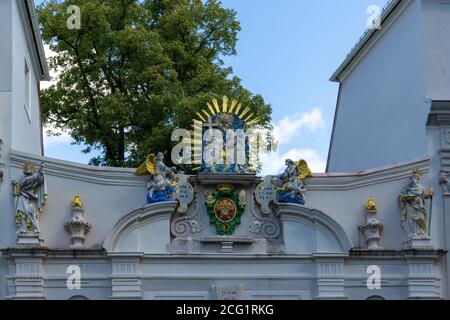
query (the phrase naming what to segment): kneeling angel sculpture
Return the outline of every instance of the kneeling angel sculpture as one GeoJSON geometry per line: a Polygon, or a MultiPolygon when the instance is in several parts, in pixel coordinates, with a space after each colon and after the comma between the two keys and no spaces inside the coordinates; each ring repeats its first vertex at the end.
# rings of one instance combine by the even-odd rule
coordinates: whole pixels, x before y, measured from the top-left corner
{"type": "Polygon", "coordinates": [[[307,164],[305,160],[302,160],[295,162],[293,160],[287,159],[285,163],[287,167],[286,168],[283,174],[273,177],[272,182],[273,187],[277,192],[277,199],[278,203],[290,203],[304,205],[305,201],[306,183],[304,182],[304,178],[313,176],[313,175],[307,164]]]}
{"type": "Polygon", "coordinates": [[[136,170],[135,174],[139,176],[150,175],[150,178],[147,183],[147,191],[148,189],[147,201],[149,204],[166,201],[173,201],[173,194],[176,184],[175,173],[163,163],[164,159],[164,154],[160,152],[155,156],[154,154],[150,154],[142,165],[136,170]]]}

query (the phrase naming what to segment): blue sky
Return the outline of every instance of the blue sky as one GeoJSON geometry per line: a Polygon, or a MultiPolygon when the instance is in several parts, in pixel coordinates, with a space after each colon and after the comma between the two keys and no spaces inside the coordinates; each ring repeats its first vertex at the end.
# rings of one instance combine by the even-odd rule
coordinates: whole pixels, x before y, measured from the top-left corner
{"type": "MultiPolygon", "coordinates": [[[[233,67],[235,74],[241,78],[244,86],[254,93],[261,94],[273,109],[273,123],[280,140],[280,147],[277,153],[267,156],[264,161],[263,174],[274,174],[282,169],[285,158],[306,159],[314,172],[324,172],[338,89],[338,84],[329,81],[330,76],[337,68],[366,29],[368,19],[372,15],[366,12],[369,6],[376,5],[383,8],[388,0],[221,0],[225,7],[235,9],[242,28],[238,36],[237,56],[226,58],[226,64],[233,67]]],[[[57,138],[45,138],[45,156],[83,163],[87,163],[92,156],[81,154],[81,147],[70,145],[70,137],[63,135],[57,138]]]]}

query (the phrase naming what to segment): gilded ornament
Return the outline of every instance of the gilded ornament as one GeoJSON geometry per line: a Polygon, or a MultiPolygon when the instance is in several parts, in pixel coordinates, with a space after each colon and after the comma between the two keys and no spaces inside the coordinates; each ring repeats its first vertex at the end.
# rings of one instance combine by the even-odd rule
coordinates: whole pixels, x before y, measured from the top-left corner
{"type": "Polygon", "coordinates": [[[79,192],[78,195],[77,193],[73,199],[72,199],[71,203],[73,208],[84,208],[84,205],[82,201],[79,192]]]}
{"type": "Polygon", "coordinates": [[[374,211],[377,210],[377,205],[375,201],[375,199],[372,195],[372,197],[369,197],[365,203],[365,206],[366,210],[370,211],[374,211]]]}

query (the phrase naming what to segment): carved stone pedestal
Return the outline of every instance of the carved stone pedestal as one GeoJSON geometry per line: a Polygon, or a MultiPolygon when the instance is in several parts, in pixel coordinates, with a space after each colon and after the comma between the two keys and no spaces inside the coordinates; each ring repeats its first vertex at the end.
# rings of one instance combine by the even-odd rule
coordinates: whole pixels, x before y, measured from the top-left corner
{"type": "Polygon", "coordinates": [[[434,259],[419,258],[411,257],[408,261],[408,267],[409,271],[407,283],[408,285],[408,298],[413,300],[418,299],[422,300],[425,299],[439,299],[440,293],[440,289],[438,285],[439,271],[435,267],[434,259]]]}
{"type": "Polygon", "coordinates": [[[315,298],[317,300],[330,300],[328,299],[336,300],[347,299],[345,294],[344,287],[343,259],[333,258],[320,258],[316,258],[317,264],[317,294],[315,298]]]}
{"type": "Polygon", "coordinates": [[[381,242],[381,237],[383,230],[383,225],[377,218],[377,209],[371,210],[366,210],[365,220],[359,225],[359,231],[364,235],[365,239],[365,244],[368,250],[379,250],[383,249],[381,242]]]}
{"type": "Polygon", "coordinates": [[[427,237],[415,237],[407,241],[403,242],[403,245],[404,249],[433,249],[432,243],[431,242],[431,238],[427,237]]]}
{"type": "Polygon", "coordinates": [[[221,252],[224,253],[233,253],[234,251],[234,245],[236,244],[247,245],[251,245],[254,243],[254,239],[250,237],[241,237],[219,236],[207,236],[202,239],[202,243],[220,243],[221,247],[221,252]]]}
{"type": "Polygon", "coordinates": [[[43,260],[45,256],[45,249],[40,249],[33,247],[23,248],[8,249],[2,252],[3,257],[7,259],[11,269],[14,270],[14,274],[6,279],[5,281],[7,285],[7,294],[6,299],[17,300],[40,300],[45,299],[44,290],[43,260]]]}
{"type": "Polygon", "coordinates": [[[112,294],[111,299],[138,299],[136,300],[142,299],[141,279],[140,270],[140,257],[135,256],[125,257],[116,257],[112,256],[112,272],[111,278],[112,294]]]}
{"type": "Polygon", "coordinates": [[[86,234],[90,232],[91,226],[90,222],[89,224],[84,217],[84,207],[72,207],[72,219],[65,223],[65,227],[66,231],[70,234],[71,244],[70,249],[80,249],[84,248],[84,243],[86,238],[86,234]]]}
{"type": "Polygon", "coordinates": [[[24,234],[18,235],[17,240],[17,246],[20,247],[37,247],[39,248],[43,246],[43,241],[40,237],[39,233],[36,233],[32,234],[24,234]]]}

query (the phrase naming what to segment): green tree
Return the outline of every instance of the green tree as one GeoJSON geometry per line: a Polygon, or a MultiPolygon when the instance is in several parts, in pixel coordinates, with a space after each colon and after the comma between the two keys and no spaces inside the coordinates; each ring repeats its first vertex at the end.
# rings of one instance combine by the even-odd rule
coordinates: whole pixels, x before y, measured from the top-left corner
{"type": "Polygon", "coordinates": [[[235,11],[223,8],[219,0],[73,0],[69,2],[50,0],[38,7],[44,41],[58,54],[50,60],[50,66],[58,75],[54,85],[41,92],[42,109],[44,123],[53,127],[68,130],[77,143],[87,146],[84,152],[88,153],[95,149],[101,151],[101,156],[91,160],[91,164],[114,166],[135,166],[145,159],[148,153],[160,151],[170,152],[172,146],[171,133],[176,128],[190,128],[196,112],[204,108],[212,98],[227,95],[251,107],[253,112],[259,116],[261,126],[270,127],[271,108],[260,95],[255,95],[243,87],[239,78],[233,75],[232,69],[224,66],[223,57],[236,54],[237,33],[241,29],[235,11]],[[81,29],[71,29],[67,27],[67,21],[71,14],[66,12],[69,5],[78,5],[81,10],[81,29]]]}

